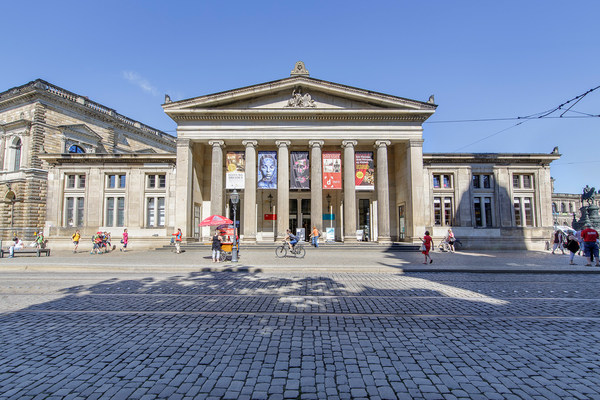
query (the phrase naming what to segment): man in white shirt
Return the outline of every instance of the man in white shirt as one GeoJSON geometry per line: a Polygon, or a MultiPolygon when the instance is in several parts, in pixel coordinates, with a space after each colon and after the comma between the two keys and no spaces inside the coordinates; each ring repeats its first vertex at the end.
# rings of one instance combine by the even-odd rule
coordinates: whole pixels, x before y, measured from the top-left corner
{"type": "Polygon", "coordinates": [[[14,244],[13,245],[9,247],[9,258],[13,258],[14,256],[14,251],[16,250],[20,250],[23,248],[23,244],[22,240],[16,237],[12,240],[14,240],[14,244]]]}

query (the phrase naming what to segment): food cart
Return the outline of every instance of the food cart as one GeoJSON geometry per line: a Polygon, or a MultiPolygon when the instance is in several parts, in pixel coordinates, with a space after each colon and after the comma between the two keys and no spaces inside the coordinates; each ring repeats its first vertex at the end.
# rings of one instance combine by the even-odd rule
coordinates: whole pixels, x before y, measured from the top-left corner
{"type": "Polygon", "coordinates": [[[233,225],[222,225],[218,227],[220,235],[223,239],[221,246],[220,261],[226,261],[227,259],[231,260],[232,253],[233,247],[236,243],[235,238],[235,231],[233,225]]]}

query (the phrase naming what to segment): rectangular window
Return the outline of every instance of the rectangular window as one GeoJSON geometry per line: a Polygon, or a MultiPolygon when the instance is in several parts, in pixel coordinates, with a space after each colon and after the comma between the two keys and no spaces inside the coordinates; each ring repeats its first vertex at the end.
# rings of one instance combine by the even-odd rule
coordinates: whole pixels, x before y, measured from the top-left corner
{"type": "Polygon", "coordinates": [[[444,199],[444,225],[449,226],[452,224],[452,198],[448,197],[447,197],[445,198],[444,199]]]}
{"type": "Polygon", "coordinates": [[[106,217],[105,226],[110,227],[112,227],[114,223],[114,219],[115,203],[114,205],[115,198],[111,197],[110,197],[106,199],[106,217]]]}
{"type": "Polygon", "coordinates": [[[155,226],[155,198],[147,198],[147,227],[151,227],[155,226]]]}
{"type": "Polygon", "coordinates": [[[125,188],[126,186],[126,175],[122,174],[124,175],[108,175],[107,178],[107,188],[125,188]]]}
{"type": "Polygon", "coordinates": [[[491,198],[489,197],[485,197],[484,200],[484,206],[485,226],[488,227],[492,227],[493,225],[492,213],[491,198]]]}
{"type": "Polygon", "coordinates": [[[440,179],[440,175],[433,175],[433,187],[436,188],[440,188],[441,186],[440,179]]]}
{"type": "Polygon", "coordinates": [[[148,175],[148,188],[155,188],[156,184],[156,176],[154,175],[148,175]]]}
{"type": "Polygon", "coordinates": [[[472,180],[473,188],[480,188],[480,176],[478,175],[473,175],[472,180]]]}
{"type": "Polygon", "coordinates": [[[166,186],[166,175],[158,175],[158,187],[161,188],[165,188],[166,186]]]}
{"type": "Polygon", "coordinates": [[[117,200],[117,219],[116,226],[120,227],[124,226],[125,203],[125,201],[124,197],[118,197],[117,200]]]}
{"type": "Polygon", "coordinates": [[[523,175],[523,188],[531,189],[532,187],[532,176],[530,175],[523,175]]]}
{"type": "Polygon", "coordinates": [[[489,175],[482,175],[483,181],[483,188],[491,188],[491,176],[489,175]]]}
{"type": "Polygon", "coordinates": [[[75,188],[76,176],[77,175],[68,175],[67,178],[67,188],[75,188]]]}
{"type": "Polygon", "coordinates": [[[522,226],[521,209],[521,202],[520,198],[514,198],[513,209],[514,207],[515,221],[515,225],[518,226],[522,226]]]}
{"type": "Polygon", "coordinates": [[[73,197],[69,197],[66,199],[66,203],[65,216],[67,226],[74,226],[74,199],[73,197]]]}
{"type": "Polygon", "coordinates": [[[77,211],[76,215],[77,226],[83,226],[84,224],[84,198],[82,197],[78,197],[77,200],[77,211]]]}
{"type": "Polygon", "coordinates": [[[435,197],[434,200],[434,224],[437,226],[441,226],[442,224],[441,202],[441,197],[435,197]]]}
{"type": "Polygon", "coordinates": [[[125,188],[126,186],[126,175],[119,175],[119,188],[125,188]]]}
{"type": "Polygon", "coordinates": [[[151,189],[164,188],[166,187],[166,175],[162,174],[157,174],[159,175],[148,175],[147,184],[147,188],[151,189]]]}
{"type": "Polygon", "coordinates": [[[531,227],[534,226],[533,221],[533,212],[531,198],[523,198],[523,206],[525,218],[525,226],[531,227]]]}
{"type": "Polygon", "coordinates": [[[107,183],[107,187],[110,188],[115,188],[116,179],[116,175],[108,175],[107,183]]]}
{"type": "Polygon", "coordinates": [[[78,188],[85,188],[86,179],[86,175],[79,175],[78,186],[78,188]]]}
{"type": "Polygon", "coordinates": [[[483,225],[482,212],[481,198],[475,196],[474,201],[474,210],[475,222],[475,226],[480,227],[484,226],[483,225]]]}
{"type": "Polygon", "coordinates": [[[521,186],[520,179],[520,175],[514,174],[513,175],[513,188],[520,188],[521,186]]]}
{"type": "Polygon", "coordinates": [[[451,180],[450,175],[443,175],[443,188],[451,188],[451,180]]]}
{"type": "Polygon", "coordinates": [[[166,216],[165,209],[165,198],[163,197],[159,197],[158,199],[157,197],[158,217],[158,226],[162,227],[165,226],[165,214],[166,216]]]}

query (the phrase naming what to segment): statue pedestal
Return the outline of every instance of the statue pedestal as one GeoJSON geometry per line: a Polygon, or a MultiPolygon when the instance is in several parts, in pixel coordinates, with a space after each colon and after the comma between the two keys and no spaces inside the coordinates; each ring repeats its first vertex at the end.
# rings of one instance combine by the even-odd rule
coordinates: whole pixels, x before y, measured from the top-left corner
{"type": "Polygon", "coordinates": [[[580,208],[581,214],[581,218],[577,222],[573,224],[573,228],[577,230],[582,230],[586,224],[591,224],[594,229],[600,229],[600,222],[599,207],[595,205],[590,205],[588,206],[584,206],[580,208]]]}

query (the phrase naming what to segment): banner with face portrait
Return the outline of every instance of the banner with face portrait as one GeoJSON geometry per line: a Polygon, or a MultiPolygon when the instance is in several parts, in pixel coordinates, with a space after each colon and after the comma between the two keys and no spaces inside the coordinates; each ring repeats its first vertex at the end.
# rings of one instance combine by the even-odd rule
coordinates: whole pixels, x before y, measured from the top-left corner
{"type": "Polygon", "coordinates": [[[290,189],[310,189],[310,172],[309,165],[308,152],[294,151],[290,153],[290,189]]]}
{"type": "Polygon", "coordinates": [[[259,151],[258,154],[258,162],[257,185],[257,189],[277,189],[277,151],[259,151]]]}
{"type": "Polygon", "coordinates": [[[374,167],[373,152],[355,152],[355,188],[357,191],[364,190],[374,190],[374,176],[375,172],[374,167]]]}
{"type": "Polygon", "coordinates": [[[245,153],[240,151],[234,152],[227,152],[226,157],[226,189],[244,189],[245,185],[245,153]]]}
{"type": "Polygon", "coordinates": [[[323,166],[323,189],[342,189],[341,151],[334,151],[332,152],[323,152],[322,156],[323,166]]]}

